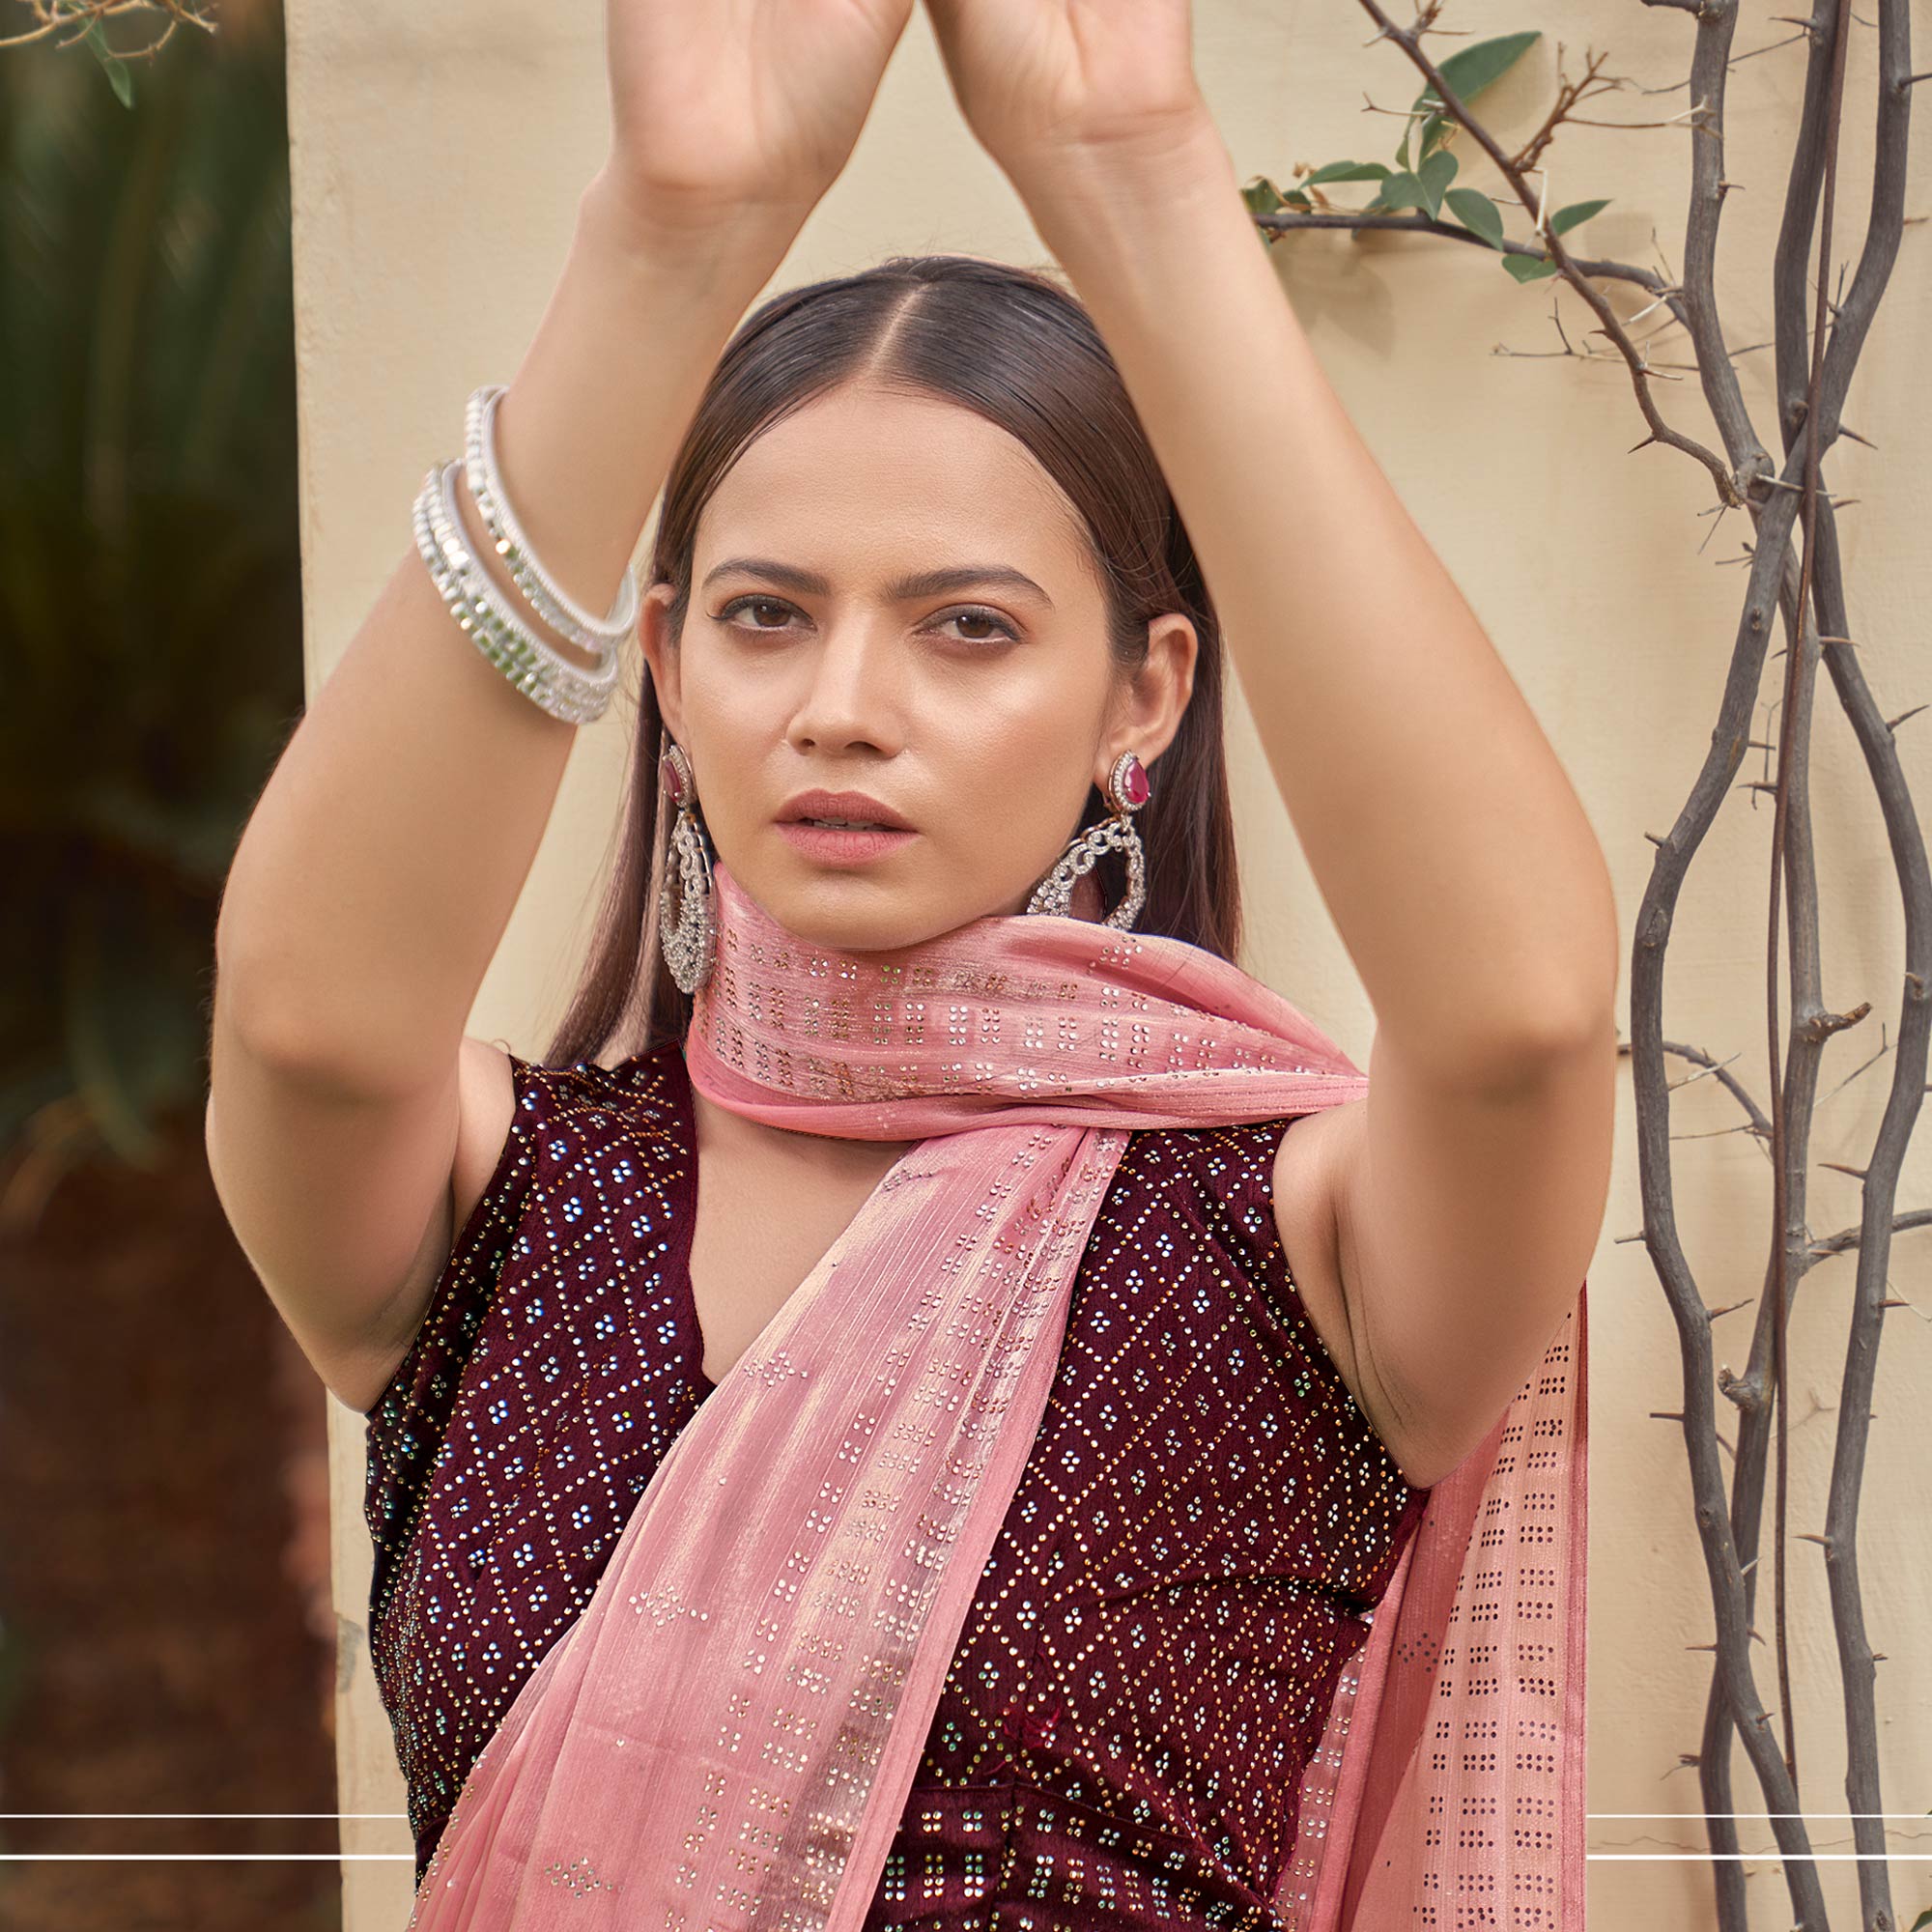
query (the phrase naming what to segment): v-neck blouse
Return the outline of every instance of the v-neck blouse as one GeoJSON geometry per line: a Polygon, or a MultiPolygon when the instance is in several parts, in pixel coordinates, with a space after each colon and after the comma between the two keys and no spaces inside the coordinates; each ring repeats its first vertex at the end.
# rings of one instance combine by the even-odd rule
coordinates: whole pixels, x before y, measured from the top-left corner
{"type": "MultiPolygon", "coordinates": [[[[1356,1651],[1430,1492],[1407,1482],[1337,1371],[1293,1288],[1272,1212],[1272,1168],[1289,1117],[1226,1126],[1132,1131],[1076,1272],[1056,1378],[1029,1459],[974,1597],[866,1927],[945,1932],[1053,1932],[1057,1927],[1273,1926],[1267,1901],[1294,1843],[1296,1791],[1342,1667],[1356,1651]]],[[[412,1346],[367,1417],[371,1657],[407,1785],[418,1882],[469,1768],[529,1673],[588,1600],[635,1503],[679,1432],[709,1393],[688,1267],[696,1190],[696,1122],[682,1049],[675,1042],[611,1066],[511,1062],[516,1107],[497,1170],[454,1243],[412,1346]]]]}

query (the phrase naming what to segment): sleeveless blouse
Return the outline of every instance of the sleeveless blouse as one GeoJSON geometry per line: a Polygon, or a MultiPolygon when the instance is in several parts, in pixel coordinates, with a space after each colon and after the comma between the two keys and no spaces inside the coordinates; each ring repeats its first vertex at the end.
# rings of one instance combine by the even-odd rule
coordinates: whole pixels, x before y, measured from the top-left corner
{"type": "MultiPolygon", "coordinates": [[[[1274,1926],[1268,1900],[1295,1842],[1297,1780],[1316,1750],[1339,1671],[1356,1651],[1430,1492],[1407,1482],[1338,1373],[1292,1283],[1271,1208],[1272,1160],[1295,1117],[1207,1128],[1133,1130],[1076,1271],[1057,1375],[1032,1451],[970,1607],[866,1927],[965,1932],[1053,1932],[1062,1927],[1274,1926]]],[[[412,1347],[367,1417],[366,1518],[375,1548],[368,1641],[407,1787],[418,1883],[469,1770],[529,1673],[588,1600],[634,1505],[683,1425],[710,1392],[688,1270],[696,1187],[695,1111],[681,1046],[674,1041],[611,1066],[510,1062],[517,1104],[497,1170],[454,1243],[412,1347]]]]}

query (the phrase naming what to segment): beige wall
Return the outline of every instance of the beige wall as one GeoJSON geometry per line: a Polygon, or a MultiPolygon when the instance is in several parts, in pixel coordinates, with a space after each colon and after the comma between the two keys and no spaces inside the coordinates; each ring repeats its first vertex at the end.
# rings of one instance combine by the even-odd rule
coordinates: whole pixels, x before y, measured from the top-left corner
{"type": "MultiPolygon", "coordinates": [[[[1708,478],[1688,459],[1649,449],[1622,365],[1553,356],[1552,298],[1576,346],[1598,344],[1574,295],[1514,286],[1485,255],[1450,243],[1320,236],[1276,250],[1282,282],[1363,434],[1464,589],[1568,765],[1609,857],[1628,936],[1653,856],[1643,832],[1668,829],[1706,748],[1731,636],[1748,523],[1734,512],[1712,533],[1708,478]]],[[[409,504],[428,464],[459,450],[466,394],[514,368],[559,269],[578,193],[605,154],[602,20],[597,0],[536,8],[497,0],[290,0],[304,565],[311,684],[324,678],[409,541],[409,504]]],[[[1641,1246],[1627,1078],[1611,1203],[1591,1280],[1594,1372],[1590,1809],[1597,1814],[1696,1810],[1694,1774],[1674,1767],[1696,1744],[1712,1634],[1677,1430],[1646,1413],[1680,1406],[1675,1330],[1641,1246]]],[[[1928,388],[1921,336],[1932,259],[1914,230],[1846,416],[1879,450],[1848,442],[1833,456],[1852,601],[1861,659],[1889,716],[1926,700],[1928,388]]],[[[856,269],[890,251],[955,249],[1029,262],[1044,256],[1021,205],[956,119],[923,14],[909,28],[852,164],[787,258],[774,287],[856,269]]],[[[1389,158],[1395,122],[1363,106],[1406,107],[1414,75],[1347,2],[1199,0],[1195,40],[1203,81],[1243,178],[1344,156],[1389,158]]],[[[1932,1759],[1931,1564],[1923,1409],[1932,1379],[1926,1235],[1896,1243],[1892,1290],[1917,1304],[1889,1319],[1872,1426],[1863,1549],[1867,1620],[1877,1649],[1887,1808],[1922,1814],[1932,1759]]],[[[1895,1032],[1902,929],[1880,824],[1848,733],[1825,686],[1813,763],[1830,1007],[1874,1002],[1875,1015],[1828,1053],[1813,1154],[1859,1166],[1869,1147],[1890,1061],[1831,1092],[1895,1032]]],[[[616,793],[629,720],[613,709],[576,751],[542,854],[478,1002],[471,1027],[534,1054],[570,983],[616,793]]],[[[1675,929],[1665,1034],[1727,1056],[1764,1102],[1763,944],[1771,810],[1739,794],[1704,848],[1675,929]]],[[[1315,890],[1238,700],[1232,722],[1254,972],[1307,1008],[1365,1065],[1373,1019],[1315,890]]],[[[1483,109],[1506,142],[1525,139],[1547,111],[1560,39],[1574,78],[1588,45],[1642,85],[1580,110],[1603,123],[1661,122],[1683,111],[1690,22],[1683,13],[1589,0],[1551,9],[1461,0],[1448,23],[1476,37],[1543,22],[1546,38],[1483,109]]],[[[1769,1164],[1714,1081],[1687,1086],[1674,1113],[1684,1238],[1713,1306],[1758,1293],[1770,1200],[1769,1164]]],[[[1804,53],[1795,46],[1744,63],[1733,79],[1725,270],[1733,345],[1769,336],[1766,277],[1804,53]]],[[[401,1814],[404,1792],[369,1668],[359,1419],[332,1401],[343,1812],[401,1814]]],[[[1651,131],[1566,130],[1553,153],[1555,203],[1610,194],[1615,205],[1587,231],[1592,253],[1678,267],[1689,135],[1673,124],[1651,131]]],[[[1840,1258],[1810,1277],[1792,1325],[1791,1528],[1821,1528],[1852,1263],[1840,1258]]],[[[1804,1804],[1842,1812],[1843,1732],[1818,1547],[1794,1541],[1788,1554],[1804,1804]]],[[[1705,1866],[1601,1858],[1590,1868],[1600,1922],[1673,1929],[1710,1923],[1705,1866]]],[[[1862,231],[1873,34],[1853,40],[1840,252],[1862,231]]],[[[408,1861],[346,1863],[350,1932],[402,1926],[411,1894],[408,1861]]],[[[1596,1817],[1593,1853],[1697,1851],[1697,1822],[1596,1817]]],[[[1818,1168],[1809,1217],[1820,1234],[1858,1219],[1857,1182],[1818,1168]]],[[[354,1852],[406,1853],[408,1831],[398,1816],[344,1826],[354,1852]]],[[[1932,718],[1899,734],[1918,798],[1932,800],[1932,718]]],[[[1932,1863],[1893,1867],[1900,1924],[1932,1901],[1932,1863]]],[[[1769,1859],[1754,1864],[1754,1924],[1782,1927],[1781,1882],[1769,1859]]],[[[1662,383],[1661,404],[1692,434],[1710,435],[1693,382],[1662,383]]],[[[1767,355],[1740,360],[1748,403],[1775,445],[1767,355]]],[[[1824,1867],[1835,1922],[1850,1923],[1851,1864],[1824,1867]]],[[[1901,1208],[1932,1200],[1922,1145],[1908,1168],[1901,1208]]],[[[1719,1359],[1741,1359],[1747,1313],[1719,1326],[1719,1359]]],[[[1294,505],[1282,505],[1283,586],[1293,594],[1294,505]]],[[[1740,49],[1785,34],[1752,9],[1740,49]]],[[[1818,1848],[1845,1851],[1849,1826],[1819,1820],[1818,1848]]],[[[1755,1651],[1766,1703],[1777,1693],[1768,1646],[1755,1651]]],[[[1763,1808],[1740,1758],[1739,1805],[1763,1808]]],[[[1897,1852],[1932,1846],[1900,1820],[1897,1852]]],[[[1907,207],[1927,205],[1922,162],[1907,207]]]]}

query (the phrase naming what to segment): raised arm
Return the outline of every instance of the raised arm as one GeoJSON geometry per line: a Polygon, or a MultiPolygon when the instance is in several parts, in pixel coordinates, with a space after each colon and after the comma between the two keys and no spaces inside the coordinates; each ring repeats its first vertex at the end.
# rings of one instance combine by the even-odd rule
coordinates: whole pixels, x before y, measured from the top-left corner
{"type": "MultiPolygon", "coordinates": [[[[213,1173],[235,1233],[318,1373],[347,1403],[367,1406],[413,1333],[452,1236],[451,1184],[466,1117],[495,1105],[464,1049],[467,1015],[536,854],[577,730],[520,693],[459,627],[413,545],[407,494],[394,503],[399,560],[370,612],[308,707],[251,814],[229,873],[218,922],[207,1139],[213,1173]]],[[[676,447],[724,343],[849,154],[911,1],[611,0],[607,14],[613,132],[610,159],[583,193],[559,282],[497,412],[502,488],[538,559],[578,606],[608,612],[676,447]]],[[[499,590],[529,615],[459,472],[458,508],[499,590]]],[[[465,426],[457,406],[439,460],[462,451],[465,426]]],[[[567,657],[593,662],[533,618],[567,657]]]]}
{"type": "Polygon", "coordinates": [[[1344,412],[1255,234],[1233,163],[1191,73],[1187,0],[928,0],[962,112],[1017,189],[1102,331],[1175,493],[1280,792],[1378,1017],[1368,1099],[1302,1123],[1284,1138],[1276,1200],[1296,1278],[1344,1301],[1368,1405],[1413,1480],[1431,1480],[1479,1440],[1536,1364],[1578,1289],[1601,1226],[1612,1149],[1618,937],[1607,866],[1567,775],[1493,646],[1344,412]]]}

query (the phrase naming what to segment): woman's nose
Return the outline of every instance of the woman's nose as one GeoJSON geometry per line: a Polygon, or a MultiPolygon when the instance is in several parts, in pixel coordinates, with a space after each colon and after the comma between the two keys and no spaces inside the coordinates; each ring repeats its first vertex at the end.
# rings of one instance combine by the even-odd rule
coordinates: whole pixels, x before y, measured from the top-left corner
{"type": "Polygon", "coordinates": [[[805,688],[794,712],[789,734],[794,741],[827,749],[862,742],[883,752],[897,750],[902,736],[900,675],[896,636],[886,625],[855,620],[828,627],[822,640],[809,650],[805,688]]]}

